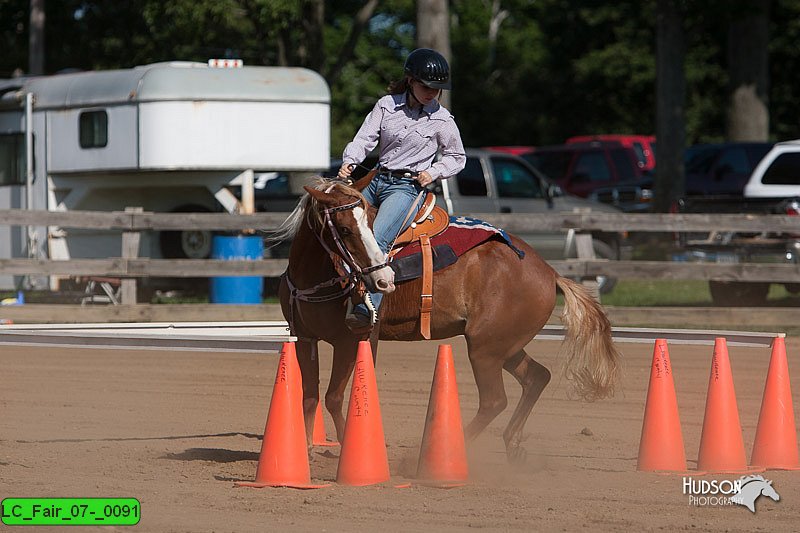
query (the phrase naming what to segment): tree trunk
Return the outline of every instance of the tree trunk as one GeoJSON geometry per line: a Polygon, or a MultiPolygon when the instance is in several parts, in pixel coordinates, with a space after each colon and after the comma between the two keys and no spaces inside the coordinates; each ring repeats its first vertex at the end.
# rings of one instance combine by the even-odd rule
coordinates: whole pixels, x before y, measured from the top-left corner
{"type": "Polygon", "coordinates": [[[40,75],[44,74],[45,41],[45,0],[30,0],[30,14],[28,74],[33,75],[40,75]]]}
{"type": "Polygon", "coordinates": [[[325,60],[323,41],[324,23],[324,11],[325,5],[323,0],[309,0],[304,2],[302,10],[303,20],[302,22],[307,43],[307,51],[308,55],[305,66],[321,73],[325,60]]]}
{"type": "Polygon", "coordinates": [[[728,30],[728,70],[730,78],[730,88],[728,114],[728,139],[732,141],[767,141],[769,133],[768,86],[769,80],[768,70],[769,18],[770,0],[749,0],[739,15],[731,23],[728,30]]]}
{"type": "Polygon", "coordinates": [[[491,10],[492,14],[489,23],[489,31],[488,35],[489,49],[489,69],[492,70],[494,68],[496,56],[496,48],[499,31],[504,20],[508,17],[510,13],[501,7],[500,0],[493,0],[491,10]]]}
{"type": "Polygon", "coordinates": [[[368,0],[362,7],[354,17],[352,27],[346,42],[342,48],[335,63],[325,77],[329,84],[332,85],[337,81],[344,67],[353,57],[358,39],[371,18],[378,4],[378,0],[368,0]]]}
{"type": "MultiPolygon", "coordinates": [[[[430,48],[440,52],[451,64],[450,27],[448,0],[417,0],[417,46],[421,48],[430,48]]],[[[449,91],[443,91],[439,101],[448,109],[450,105],[450,96],[449,91]]]]}
{"type": "Polygon", "coordinates": [[[682,14],[679,6],[682,0],[658,0],[657,8],[656,65],[657,72],[656,89],[656,133],[658,144],[654,206],[657,212],[667,212],[684,193],[684,179],[683,152],[685,148],[685,99],[686,85],[684,69],[685,43],[682,14]]]}

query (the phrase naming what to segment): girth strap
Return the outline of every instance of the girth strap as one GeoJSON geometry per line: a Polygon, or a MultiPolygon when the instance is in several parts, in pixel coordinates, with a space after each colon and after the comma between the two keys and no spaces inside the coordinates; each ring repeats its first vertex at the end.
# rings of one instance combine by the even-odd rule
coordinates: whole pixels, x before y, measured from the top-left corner
{"type": "Polygon", "coordinates": [[[420,241],[422,256],[422,283],[420,313],[420,332],[424,339],[431,339],[431,333],[430,329],[431,323],[432,299],[433,281],[433,260],[430,239],[427,234],[420,235],[420,241]]]}

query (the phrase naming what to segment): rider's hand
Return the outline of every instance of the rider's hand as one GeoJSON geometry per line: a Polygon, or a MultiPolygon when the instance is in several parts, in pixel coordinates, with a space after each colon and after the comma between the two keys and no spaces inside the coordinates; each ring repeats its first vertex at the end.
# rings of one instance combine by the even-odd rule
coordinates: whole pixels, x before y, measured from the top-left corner
{"type": "Polygon", "coordinates": [[[423,188],[434,181],[434,178],[426,171],[422,171],[417,175],[416,179],[423,188]]]}
{"type": "Polygon", "coordinates": [[[337,175],[341,179],[345,179],[349,178],[352,172],[354,165],[347,163],[343,163],[340,168],[337,175]]]}

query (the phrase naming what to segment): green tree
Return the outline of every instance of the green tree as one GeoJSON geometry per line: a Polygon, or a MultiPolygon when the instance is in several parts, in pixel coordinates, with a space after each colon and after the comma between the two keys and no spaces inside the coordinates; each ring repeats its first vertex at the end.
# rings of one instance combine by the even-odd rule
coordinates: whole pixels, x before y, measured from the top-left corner
{"type": "Polygon", "coordinates": [[[0,2],[0,44],[4,53],[0,55],[0,77],[5,78],[27,70],[28,50],[29,0],[9,0],[0,2]]]}
{"type": "MultiPolygon", "coordinates": [[[[405,56],[415,47],[415,3],[411,0],[388,0],[380,3],[380,9],[370,20],[365,31],[357,41],[350,61],[340,61],[341,69],[340,74],[331,85],[332,98],[331,121],[332,157],[339,157],[345,146],[352,138],[376,100],[385,93],[388,82],[403,75],[402,67],[405,56]]],[[[353,28],[354,20],[352,14],[356,10],[331,10],[329,22],[325,36],[326,53],[330,59],[336,57],[343,48],[353,28]]]]}
{"type": "MultiPolygon", "coordinates": [[[[450,0],[453,87],[451,107],[467,145],[559,143],[573,134],[610,132],[655,133],[655,14],[656,0],[604,3],[586,0],[450,0]]],[[[338,155],[390,80],[401,75],[403,59],[416,44],[416,2],[412,0],[125,0],[116,1],[64,0],[45,2],[45,73],[64,70],[121,68],[167,60],[205,61],[211,57],[238,57],[250,65],[296,65],[317,69],[328,79],[332,94],[332,154],[338,155]]],[[[735,8],[756,0],[693,2],[679,0],[685,9],[686,143],[725,140],[727,133],[727,107],[732,79],[728,35],[735,8]]],[[[800,138],[796,114],[796,72],[800,64],[800,4],[795,0],[771,0],[769,20],[769,83],[764,100],[769,102],[770,139],[800,138]]],[[[0,77],[28,71],[29,0],[0,0],[0,77]]]]}
{"type": "Polygon", "coordinates": [[[796,72],[800,72],[800,49],[797,45],[800,40],[800,2],[788,0],[780,0],[771,2],[770,25],[769,64],[769,90],[770,136],[773,140],[800,139],[800,124],[798,120],[797,103],[800,98],[800,89],[797,82],[796,72]]]}
{"type": "Polygon", "coordinates": [[[543,0],[538,2],[514,1],[501,2],[506,15],[497,30],[491,26],[493,6],[487,3],[455,2],[456,23],[453,32],[456,67],[463,57],[465,69],[455,68],[458,88],[454,93],[454,106],[460,124],[466,124],[465,136],[469,144],[542,144],[559,143],[571,135],[606,131],[647,133],[654,131],[653,107],[654,47],[652,36],[652,5],[629,1],[596,7],[598,3],[543,0]],[[465,119],[460,109],[481,110],[477,115],[465,119]]]}

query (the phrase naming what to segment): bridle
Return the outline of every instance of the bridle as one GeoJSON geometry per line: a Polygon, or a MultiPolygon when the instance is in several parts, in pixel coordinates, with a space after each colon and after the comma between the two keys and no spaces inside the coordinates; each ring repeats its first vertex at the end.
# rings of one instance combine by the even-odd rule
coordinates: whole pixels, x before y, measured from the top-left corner
{"type": "Polygon", "coordinates": [[[326,208],[323,212],[324,216],[322,229],[319,234],[315,234],[319,242],[326,250],[330,254],[334,253],[324,241],[323,234],[326,227],[328,228],[335,243],[339,251],[339,256],[343,259],[350,269],[351,273],[355,273],[360,279],[363,275],[368,274],[388,266],[388,262],[385,261],[379,264],[364,268],[360,267],[356,262],[351,253],[346,247],[332,219],[331,214],[342,211],[351,210],[363,204],[360,200],[345,205],[326,208]]]}
{"type": "Polygon", "coordinates": [[[295,300],[312,303],[319,303],[331,301],[347,296],[362,280],[363,276],[380,269],[388,266],[388,262],[364,268],[360,267],[346,246],[332,219],[332,213],[351,210],[362,205],[362,200],[357,200],[351,203],[339,206],[330,207],[323,209],[323,223],[318,234],[314,229],[308,217],[306,219],[308,225],[325,251],[332,257],[339,257],[347,266],[350,271],[339,276],[305,289],[299,289],[292,282],[289,276],[288,269],[283,274],[290,292],[289,297],[289,321],[290,331],[294,332],[294,304],[295,300]],[[333,251],[324,240],[324,233],[327,227],[339,253],[333,251]],[[323,294],[317,294],[323,290],[337,285],[341,286],[339,290],[331,293],[323,294]]]}

